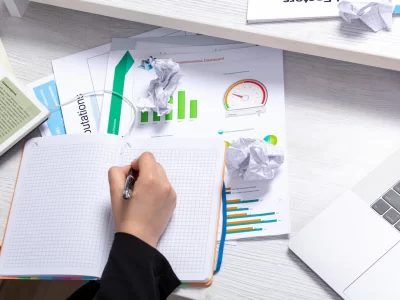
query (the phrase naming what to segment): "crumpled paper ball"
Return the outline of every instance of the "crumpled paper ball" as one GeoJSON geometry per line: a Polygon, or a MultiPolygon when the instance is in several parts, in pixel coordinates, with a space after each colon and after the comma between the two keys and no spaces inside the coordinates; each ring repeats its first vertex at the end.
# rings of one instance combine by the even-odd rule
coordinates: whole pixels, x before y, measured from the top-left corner
{"type": "Polygon", "coordinates": [[[276,171],[284,161],[284,151],[278,146],[268,143],[263,140],[243,138],[237,140],[232,142],[228,148],[226,154],[226,166],[229,174],[235,176],[241,177],[242,179],[247,181],[254,180],[269,180],[274,178],[276,171]]]}
{"type": "Polygon", "coordinates": [[[375,32],[379,31],[386,28],[390,30],[392,26],[392,18],[393,14],[394,6],[391,0],[347,0],[343,0],[339,2],[338,7],[339,8],[341,17],[346,21],[350,23],[352,20],[359,19],[375,32]]]}
{"type": "Polygon", "coordinates": [[[155,111],[159,117],[169,113],[174,108],[168,101],[178,87],[178,84],[181,77],[179,64],[174,62],[170,59],[157,59],[150,57],[150,63],[154,70],[158,78],[151,81],[148,88],[148,98],[140,98],[136,106],[139,111],[155,111]]]}

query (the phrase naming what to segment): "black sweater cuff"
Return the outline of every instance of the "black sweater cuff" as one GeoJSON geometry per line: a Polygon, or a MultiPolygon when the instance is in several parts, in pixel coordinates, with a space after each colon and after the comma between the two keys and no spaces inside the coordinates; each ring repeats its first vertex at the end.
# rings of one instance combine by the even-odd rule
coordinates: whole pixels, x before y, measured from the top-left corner
{"type": "Polygon", "coordinates": [[[135,236],[125,233],[116,233],[107,264],[103,273],[100,284],[100,290],[99,294],[103,295],[108,292],[112,293],[114,299],[165,299],[180,285],[180,281],[175,274],[166,258],[157,250],[135,236]]]}

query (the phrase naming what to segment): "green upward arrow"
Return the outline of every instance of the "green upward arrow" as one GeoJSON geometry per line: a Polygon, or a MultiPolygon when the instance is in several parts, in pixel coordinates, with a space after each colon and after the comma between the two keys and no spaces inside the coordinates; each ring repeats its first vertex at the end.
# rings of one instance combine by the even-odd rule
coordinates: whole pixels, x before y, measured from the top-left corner
{"type": "MultiPolygon", "coordinates": [[[[118,64],[115,69],[114,75],[113,88],[113,92],[123,95],[124,91],[125,79],[126,75],[135,62],[128,50],[126,53],[118,64]]],[[[119,131],[121,114],[122,107],[122,103],[123,99],[118,95],[112,94],[110,108],[108,127],[107,133],[112,134],[118,135],[119,131]]]]}

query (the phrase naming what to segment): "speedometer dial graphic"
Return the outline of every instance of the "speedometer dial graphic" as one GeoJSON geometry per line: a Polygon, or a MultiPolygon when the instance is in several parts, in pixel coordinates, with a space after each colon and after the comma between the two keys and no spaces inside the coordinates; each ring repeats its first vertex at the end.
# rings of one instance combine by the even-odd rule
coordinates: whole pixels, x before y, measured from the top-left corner
{"type": "MultiPolygon", "coordinates": [[[[266,111],[264,107],[267,101],[268,96],[268,92],[265,86],[260,82],[256,80],[250,79],[244,79],[246,80],[241,80],[234,83],[228,88],[224,96],[224,106],[227,111],[242,110],[261,108],[263,108],[262,111],[266,111]]],[[[261,112],[256,110],[255,112],[248,112],[251,113],[256,113],[261,112]]]]}

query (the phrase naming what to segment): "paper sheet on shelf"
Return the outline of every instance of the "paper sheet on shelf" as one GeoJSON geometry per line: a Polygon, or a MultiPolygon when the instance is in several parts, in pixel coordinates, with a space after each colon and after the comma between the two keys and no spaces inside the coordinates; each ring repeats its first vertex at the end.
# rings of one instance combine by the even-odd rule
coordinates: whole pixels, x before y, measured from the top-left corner
{"type": "MultiPolygon", "coordinates": [[[[243,137],[263,139],[271,134],[277,137],[277,144],[286,154],[285,110],[282,51],[261,47],[246,48],[199,53],[158,55],[159,58],[168,57],[180,63],[183,77],[180,85],[171,100],[174,108],[171,113],[161,118],[151,113],[138,113],[133,135],[139,137],[166,138],[172,136],[186,137],[195,135],[201,137],[219,136],[227,142],[243,137]],[[236,101],[234,94],[251,93],[251,101],[236,101]]],[[[253,237],[286,234],[290,231],[287,164],[283,163],[276,174],[275,178],[267,183],[258,181],[244,181],[239,178],[233,178],[226,174],[225,181],[227,189],[228,209],[228,240],[253,237]]],[[[124,94],[136,98],[146,93],[149,81],[156,76],[152,70],[140,69],[141,60],[155,53],[142,50],[130,50],[135,62],[124,78],[124,94]]],[[[110,55],[110,67],[115,67],[127,51],[113,51],[110,55]]],[[[112,73],[108,73],[106,87],[112,87],[112,73]]],[[[121,127],[126,125],[121,117],[121,127]]]]}
{"type": "MultiPolygon", "coordinates": [[[[111,44],[108,44],[84,51],[59,59],[53,61],[53,69],[56,80],[61,103],[65,103],[80,93],[91,92],[98,88],[103,89],[107,70],[108,54],[111,48],[111,44]]],[[[67,134],[76,133],[84,133],[85,131],[82,125],[82,120],[78,113],[82,114],[89,120],[87,121],[92,132],[97,132],[98,114],[92,107],[96,107],[101,111],[102,101],[102,96],[97,96],[90,99],[85,99],[80,109],[77,103],[68,105],[62,108],[66,130],[67,134]]],[[[160,37],[168,35],[187,35],[187,33],[167,28],[160,28],[135,36],[144,38],[149,37],[160,37]]]]}

